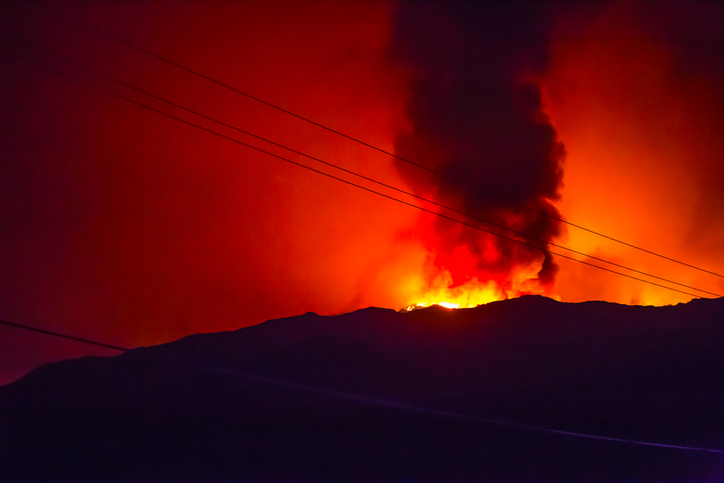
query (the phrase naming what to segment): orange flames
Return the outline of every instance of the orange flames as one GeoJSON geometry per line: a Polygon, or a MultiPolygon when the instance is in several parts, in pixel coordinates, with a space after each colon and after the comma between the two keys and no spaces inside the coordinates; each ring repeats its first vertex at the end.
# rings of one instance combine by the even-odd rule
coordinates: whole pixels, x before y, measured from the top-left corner
{"type": "Polygon", "coordinates": [[[469,308],[495,301],[518,297],[522,295],[538,294],[556,298],[560,298],[550,289],[541,287],[537,282],[536,278],[540,267],[534,264],[527,266],[516,266],[512,278],[503,282],[493,279],[478,278],[474,276],[462,283],[457,285],[453,283],[453,277],[448,269],[442,268],[428,285],[420,291],[419,295],[412,297],[414,303],[409,307],[425,307],[433,305],[438,305],[449,308],[469,308]]]}
{"type": "Polygon", "coordinates": [[[422,293],[413,299],[417,301],[409,307],[426,307],[432,305],[438,305],[448,308],[463,308],[472,307],[498,300],[502,300],[509,297],[505,290],[492,280],[482,281],[475,277],[460,285],[455,286],[450,271],[442,268],[426,289],[423,289],[422,293]]]}
{"type": "Polygon", "coordinates": [[[538,276],[543,264],[543,254],[527,262],[521,261],[497,272],[483,269],[470,269],[479,265],[481,259],[490,261],[499,255],[494,238],[486,236],[488,250],[481,254],[472,254],[466,247],[460,246],[445,257],[431,252],[418,278],[410,288],[411,293],[406,310],[434,305],[438,305],[448,308],[469,308],[495,301],[518,297],[522,295],[537,294],[560,299],[552,286],[541,283],[538,276]],[[437,264],[442,260],[446,265],[437,264]]]}

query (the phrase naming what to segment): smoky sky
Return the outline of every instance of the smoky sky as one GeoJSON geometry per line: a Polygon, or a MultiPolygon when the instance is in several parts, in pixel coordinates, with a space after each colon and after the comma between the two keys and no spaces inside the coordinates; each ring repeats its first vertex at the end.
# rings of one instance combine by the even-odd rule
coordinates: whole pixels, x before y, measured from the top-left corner
{"type": "MultiPolygon", "coordinates": [[[[551,59],[542,86],[547,113],[566,147],[565,187],[559,208],[569,221],[721,274],[724,231],[724,143],[721,135],[724,118],[724,3],[707,1],[669,2],[611,2],[592,9],[560,12],[552,37],[551,59]]],[[[601,291],[599,297],[624,303],[677,303],[682,294],[624,281],[621,277],[588,270],[583,277],[567,262],[560,262],[561,274],[556,281],[560,295],[571,300],[589,300],[591,287],[601,291]]],[[[709,275],[570,229],[566,244],[590,253],[597,251],[606,258],[617,257],[621,264],[721,294],[723,278],[709,275]]]]}
{"type": "MultiPolygon", "coordinates": [[[[516,204],[521,203],[552,214],[559,208],[566,219],[722,273],[724,258],[724,96],[724,6],[711,2],[641,2],[483,5],[324,1],[288,2],[191,3],[187,2],[46,2],[52,9],[338,130],[463,181],[455,185],[336,136],[282,115],[87,29],[30,2],[0,2],[0,22],[5,33],[44,50],[249,131],[396,186],[409,185],[417,193],[544,240],[552,240],[563,226],[516,204]]],[[[424,300],[430,270],[446,267],[456,289],[475,277],[501,286],[521,268],[545,286],[539,292],[569,301],[599,299],[630,304],[635,282],[560,260],[557,276],[551,259],[543,261],[539,251],[445,221],[432,222],[412,209],[248,150],[53,73],[5,53],[0,58],[0,310],[0,319],[122,346],[154,345],[193,333],[234,329],[273,318],[307,312],[340,313],[371,305],[398,308],[424,300]]],[[[86,347],[0,328],[0,383],[12,379],[7,362],[30,363],[88,354],[86,347]]],[[[661,266],[569,227],[566,245],[719,293],[724,285],[661,266]]],[[[95,83],[100,79],[8,40],[4,49],[95,83]]],[[[685,298],[661,298],[652,286],[654,304],[681,302],[685,298]]]]}
{"type": "MultiPolygon", "coordinates": [[[[562,184],[564,149],[542,109],[540,90],[534,79],[547,67],[552,11],[543,3],[511,3],[491,4],[402,2],[394,18],[391,57],[405,68],[411,80],[411,93],[406,112],[413,129],[397,137],[396,146],[398,154],[440,172],[445,176],[431,175],[400,161],[397,167],[416,188],[465,211],[547,241],[561,232],[560,222],[520,206],[524,205],[560,217],[552,203],[559,198],[562,184]]],[[[531,258],[532,250],[497,241],[505,255],[492,264],[500,269],[513,266],[521,259],[531,258]]],[[[451,245],[465,244],[474,252],[483,252],[479,242],[481,235],[463,230],[459,236],[447,240],[451,245]]],[[[539,275],[542,281],[555,271],[549,259],[539,275]]]]}

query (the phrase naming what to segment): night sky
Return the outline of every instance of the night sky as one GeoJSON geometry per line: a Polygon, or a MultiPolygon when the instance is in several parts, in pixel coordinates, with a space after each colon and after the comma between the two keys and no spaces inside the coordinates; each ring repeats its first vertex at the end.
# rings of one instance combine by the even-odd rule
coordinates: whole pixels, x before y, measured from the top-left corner
{"type": "MultiPolygon", "coordinates": [[[[724,5],[713,3],[604,2],[592,7],[523,3],[493,8],[460,5],[336,2],[212,2],[40,2],[53,10],[327,126],[466,182],[463,187],[282,113],[163,62],[33,4],[5,2],[1,8],[3,53],[0,57],[0,319],[129,347],[167,342],[192,333],[231,330],[273,318],[308,312],[335,314],[369,306],[398,307],[454,299],[464,304],[537,292],[565,301],[602,300],[630,304],[672,304],[692,297],[609,274],[456,225],[251,150],[44,69],[38,63],[232,137],[346,179],[353,178],[145,96],[33,49],[30,45],[232,125],[427,198],[595,256],[716,293],[724,293],[724,279],[644,254],[519,207],[523,204],[688,263],[724,274],[724,5]]],[[[0,383],[10,381],[40,362],[107,351],[0,327],[0,383]]],[[[395,195],[414,204],[439,210],[409,196],[395,195]]]]}

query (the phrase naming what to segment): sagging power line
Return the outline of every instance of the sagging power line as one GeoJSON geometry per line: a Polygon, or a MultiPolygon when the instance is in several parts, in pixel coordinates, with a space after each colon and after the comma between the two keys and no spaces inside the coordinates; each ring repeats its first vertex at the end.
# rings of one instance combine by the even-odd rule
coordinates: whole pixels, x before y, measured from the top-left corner
{"type": "MultiPolygon", "coordinates": [[[[322,171],[246,143],[239,140],[173,115],[93,84],[78,78],[16,54],[7,50],[3,49],[5,53],[23,61],[33,64],[67,78],[157,113],[225,139],[308,170],[357,188],[447,220],[526,246],[553,255],[624,277],[694,297],[700,297],[695,294],[613,270],[565,255],[527,242],[491,231],[474,224],[466,222],[394,197],[322,171]]],[[[628,270],[635,271],[627,267],[622,267],[628,270]]]]}
{"type": "Polygon", "coordinates": [[[47,330],[22,324],[11,323],[11,322],[0,320],[0,324],[20,329],[44,334],[71,340],[100,347],[122,351],[128,351],[132,349],[99,342],[62,333],[47,330]]]}
{"type": "MultiPolygon", "coordinates": [[[[468,415],[376,398],[367,397],[341,391],[322,388],[245,372],[207,363],[201,363],[179,358],[162,357],[168,361],[200,369],[227,374],[278,386],[303,390],[332,397],[402,410],[418,412],[426,415],[443,417],[472,422],[482,423],[511,428],[550,433],[565,436],[599,440],[603,441],[700,452],[724,453],[724,450],[709,448],[661,443],[607,436],[595,434],[569,431],[552,428],[468,415]]],[[[49,331],[30,326],[0,320],[0,324],[16,328],[45,334],[72,340],[86,344],[128,352],[132,349],[115,346],[56,332],[49,331]]]]}
{"type": "Polygon", "coordinates": [[[722,295],[629,267],[552,242],[541,239],[457,209],[371,178],[313,156],[260,136],[169,100],[69,60],[47,51],[22,40],[8,36],[4,37],[19,44],[24,45],[53,58],[90,73],[180,109],[275,146],[354,176],[414,198],[464,216],[474,220],[509,232],[543,244],[553,246],[579,255],[642,275],[686,288],[718,297],[722,297],[722,295]]]}
{"type": "MultiPolygon", "coordinates": [[[[36,1],[31,1],[37,6],[51,13],[92,31],[152,57],[163,62],[257,102],[330,132],[408,164],[446,179],[458,185],[469,186],[462,180],[451,177],[443,173],[366,142],[354,136],[345,133],[304,116],[216,79],[212,77],[139,46],[46,6],[36,1]]],[[[520,207],[573,227],[637,250],[681,265],[699,271],[723,278],[724,275],[679,260],[627,242],[581,225],[564,219],[521,203],[515,203],[520,207]]]]}

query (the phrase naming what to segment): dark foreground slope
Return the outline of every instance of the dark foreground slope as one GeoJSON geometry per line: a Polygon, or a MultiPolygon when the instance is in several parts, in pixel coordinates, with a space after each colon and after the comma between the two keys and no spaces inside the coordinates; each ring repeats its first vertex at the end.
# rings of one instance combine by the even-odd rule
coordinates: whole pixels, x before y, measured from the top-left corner
{"type": "Polygon", "coordinates": [[[455,312],[437,307],[406,313],[371,308],[340,316],[322,317],[312,314],[270,321],[233,332],[191,336],[165,345],[135,350],[114,358],[88,358],[47,365],[0,389],[0,479],[207,480],[272,479],[324,479],[611,480],[721,481],[724,477],[724,456],[720,453],[650,446],[581,437],[454,417],[450,413],[616,438],[724,450],[724,299],[702,300],[671,307],[633,307],[597,302],[566,304],[539,297],[526,297],[455,312]]]}

